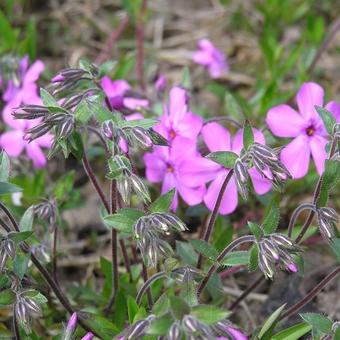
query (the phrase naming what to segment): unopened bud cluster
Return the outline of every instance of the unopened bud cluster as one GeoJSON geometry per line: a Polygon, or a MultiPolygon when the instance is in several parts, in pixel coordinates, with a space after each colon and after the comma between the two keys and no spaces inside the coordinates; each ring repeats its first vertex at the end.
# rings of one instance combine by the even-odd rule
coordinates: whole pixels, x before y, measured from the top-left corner
{"type": "Polygon", "coordinates": [[[16,249],[14,241],[7,237],[3,237],[0,242],[0,271],[1,273],[4,269],[9,258],[14,259],[16,253],[16,249]]]}
{"type": "Polygon", "coordinates": [[[133,229],[135,238],[137,241],[137,246],[141,252],[143,258],[147,265],[156,266],[160,257],[169,257],[172,253],[172,248],[168,243],[160,238],[161,235],[169,235],[171,230],[179,232],[185,231],[187,229],[184,223],[174,215],[169,213],[155,213],[139,218],[136,222],[133,229]]]}
{"type": "Polygon", "coordinates": [[[335,233],[336,225],[339,222],[340,218],[336,211],[334,209],[327,207],[323,207],[318,209],[317,210],[317,216],[318,226],[321,234],[326,240],[330,240],[335,237],[335,233]]]}
{"type": "Polygon", "coordinates": [[[52,231],[55,227],[57,215],[57,211],[56,204],[53,200],[49,200],[45,199],[42,202],[34,206],[34,212],[37,217],[47,222],[52,231]]]}
{"type": "Polygon", "coordinates": [[[124,340],[135,340],[140,339],[145,335],[148,328],[155,319],[155,316],[151,314],[146,319],[137,321],[132,325],[127,328],[121,335],[118,335],[117,339],[124,340]]]}
{"type": "Polygon", "coordinates": [[[298,270],[291,253],[295,253],[299,251],[298,249],[288,237],[282,234],[276,233],[264,237],[258,242],[259,250],[259,268],[264,274],[267,278],[273,278],[275,272],[276,266],[294,273],[298,270]]]}

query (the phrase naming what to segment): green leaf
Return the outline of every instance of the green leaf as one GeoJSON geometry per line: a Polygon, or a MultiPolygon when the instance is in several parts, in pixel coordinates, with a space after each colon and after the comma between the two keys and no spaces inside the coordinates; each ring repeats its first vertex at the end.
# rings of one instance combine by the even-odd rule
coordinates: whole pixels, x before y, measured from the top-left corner
{"type": "Polygon", "coordinates": [[[254,142],[254,136],[252,126],[251,126],[249,121],[247,120],[246,119],[243,129],[243,146],[246,151],[254,142]]]}
{"type": "Polygon", "coordinates": [[[255,223],[248,221],[248,226],[251,232],[255,237],[258,241],[262,236],[263,238],[263,231],[259,225],[255,223]]]}
{"type": "Polygon", "coordinates": [[[221,309],[213,305],[200,305],[192,308],[192,310],[190,314],[192,315],[200,321],[209,325],[217,323],[217,322],[225,319],[232,313],[230,312],[225,310],[221,310],[221,309]]]}
{"type": "Polygon", "coordinates": [[[106,340],[112,339],[115,335],[119,333],[119,329],[116,326],[116,325],[111,322],[106,318],[103,317],[99,315],[94,314],[86,313],[88,315],[85,315],[86,321],[89,325],[99,336],[99,338],[106,340]]]}
{"type": "Polygon", "coordinates": [[[14,193],[23,191],[21,190],[23,189],[18,186],[10,183],[4,182],[0,182],[0,195],[14,193]]]}
{"type": "Polygon", "coordinates": [[[320,194],[317,201],[317,207],[321,207],[326,206],[328,199],[329,193],[338,182],[340,179],[340,162],[339,162],[335,160],[326,160],[325,165],[325,170],[322,177],[322,181],[321,185],[320,194]]]}
{"type": "Polygon", "coordinates": [[[258,267],[258,254],[259,252],[258,245],[254,243],[250,249],[249,254],[249,262],[248,267],[249,271],[255,271],[258,267]]]}
{"type": "Polygon", "coordinates": [[[0,182],[8,182],[9,178],[10,168],[10,161],[8,156],[6,152],[4,151],[3,150],[0,154],[0,182]]]}
{"type": "Polygon", "coordinates": [[[105,75],[109,74],[114,68],[117,65],[117,61],[115,60],[109,60],[100,65],[99,70],[99,78],[101,78],[105,75]]]}
{"type": "Polygon", "coordinates": [[[169,310],[169,299],[167,294],[166,292],[162,294],[154,304],[152,308],[152,312],[157,316],[163,315],[165,312],[169,310]]]}
{"type": "Polygon", "coordinates": [[[7,305],[11,305],[15,300],[15,295],[12,290],[8,289],[6,289],[0,292],[0,306],[3,305],[1,306],[7,305]]]}
{"type": "Polygon", "coordinates": [[[216,151],[218,152],[213,152],[208,154],[206,157],[207,158],[225,167],[226,168],[233,168],[236,160],[238,159],[238,155],[233,152],[227,151],[216,151]]]}
{"type": "MultiPolygon", "coordinates": [[[[100,93],[102,94],[90,96],[86,98],[86,102],[88,106],[90,111],[94,114],[98,122],[102,123],[105,121],[113,119],[113,113],[105,107],[103,106],[104,98],[105,97],[103,93],[100,93]]],[[[84,114],[84,118],[81,119],[85,119],[86,114],[84,114]]]]}
{"type": "Polygon", "coordinates": [[[170,299],[170,307],[173,315],[176,319],[180,320],[182,319],[184,315],[186,315],[190,313],[190,308],[181,298],[174,296],[172,296],[168,299],[170,299]]]}
{"type": "Polygon", "coordinates": [[[18,254],[17,252],[15,259],[14,258],[13,269],[15,274],[21,279],[23,278],[28,268],[29,256],[25,254],[18,254]]]}
{"type": "Polygon", "coordinates": [[[335,254],[337,261],[340,262],[340,238],[333,238],[330,243],[330,245],[332,249],[335,254]]]}
{"type": "Polygon", "coordinates": [[[19,243],[24,241],[30,237],[33,233],[32,231],[25,231],[21,232],[12,232],[8,234],[8,237],[13,240],[16,244],[20,244],[19,243]]]}
{"type": "Polygon", "coordinates": [[[10,49],[14,48],[15,44],[16,40],[17,42],[16,36],[13,29],[12,28],[10,23],[5,16],[1,10],[0,13],[0,21],[1,33],[0,38],[1,44],[5,45],[4,49],[10,50],[10,49]]]}
{"type": "Polygon", "coordinates": [[[190,240],[190,242],[196,251],[201,254],[205,257],[213,261],[215,261],[219,254],[218,253],[216,249],[205,241],[203,240],[197,239],[193,239],[195,240],[190,240]]]}
{"type": "Polygon", "coordinates": [[[316,313],[302,313],[300,315],[304,321],[306,321],[312,328],[313,339],[316,338],[320,337],[321,334],[330,334],[331,332],[332,325],[332,321],[323,315],[316,313]]]}
{"type": "Polygon", "coordinates": [[[91,109],[87,100],[82,100],[77,106],[74,112],[74,114],[76,121],[81,123],[82,124],[86,124],[91,117],[93,113],[92,109],[91,109]]]}
{"type": "Polygon", "coordinates": [[[48,91],[43,88],[40,88],[40,96],[42,100],[44,105],[48,107],[54,107],[58,108],[59,106],[58,102],[56,100],[48,91]]]}
{"type": "Polygon", "coordinates": [[[264,340],[271,339],[272,333],[272,332],[274,329],[282,312],[286,305],[287,304],[284,304],[276,310],[267,318],[262,327],[260,331],[258,336],[260,340],[264,340]]]}
{"type": "Polygon", "coordinates": [[[145,129],[149,129],[156,125],[158,121],[156,119],[146,118],[145,119],[141,119],[128,121],[124,120],[118,122],[118,127],[122,128],[131,127],[140,127],[145,129]]]}
{"type": "Polygon", "coordinates": [[[136,314],[137,314],[139,307],[136,302],[134,298],[130,296],[129,295],[127,301],[128,313],[129,323],[132,324],[136,314]]]}
{"type": "Polygon", "coordinates": [[[262,226],[263,229],[265,234],[270,234],[274,232],[277,228],[279,223],[280,214],[279,213],[279,207],[278,202],[276,198],[274,198],[266,208],[265,210],[265,214],[262,226]]]}
{"type": "Polygon", "coordinates": [[[226,91],[224,98],[224,106],[227,113],[227,115],[229,115],[237,119],[239,119],[243,116],[241,108],[236,99],[230,92],[226,91]]]}
{"type": "Polygon", "coordinates": [[[133,226],[137,219],[143,216],[145,214],[141,211],[136,209],[128,208],[121,208],[123,209],[119,209],[117,213],[115,214],[105,216],[103,219],[104,224],[109,228],[114,228],[122,232],[128,233],[132,233],[133,226]]]}
{"type": "Polygon", "coordinates": [[[84,148],[83,141],[81,135],[78,131],[74,131],[68,140],[71,146],[71,152],[77,160],[81,160],[84,154],[84,148]]]}
{"type": "Polygon", "coordinates": [[[229,266],[233,266],[246,265],[249,263],[250,259],[250,255],[249,251],[232,251],[232,252],[226,255],[222,261],[220,261],[221,266],[222,265],[229,266]]]}
{"type": "Polygon", "coordinates": [[[273,335],[271,340],[298,340],[300,339],[312,329],[312,327],[307,323],[303,322],[295,325],[286,329],[285,329],[274,335],[273,335]]]}
{"type": "Polygon", "coordinates": [[[336,120],[332,113],[325,109],[319,106],[315,105],[315,108],[323,122],[326,128],[327,132],[331,135],[333,134],[333,128],[336,123],[336,120]]]}
{"type": "Polygon", "coordinates": [[[152,324],[148,327],[147,334],[152,335],[159,335],[157,336],[165,335],[170,327],[174,321],[170,313],[168,313],[158,318],[152,322],[152,324]]]}
{"type": "Polygon", "coordinates": [[[33,222],[34,216],[34,210],[33,206],[32,206],[28,208],[23,215],[20,221],[19,226],[20,231],[24,232],[28,231],[32,231],[33,222]]]}
{"type": "Polygon", "coordinates": [[[171,189],[171,190],[156,199],[149,207],[149,212],[152,213],[161,212],[165,212],[169,211],[175,193],[175,189],[171,189]]]}
{"type": "Polygon", "coordinates": [[[176,239],[176,252],[180,257],[184,263],[190,265],[195,266],[197,265],[198,257],[191,243],[178,241],[176,239]]]}
{"type": "Polygon", "coordinates": [[[44,304],[48,302],[47,298],[44,295],[37,291],[32,289],[31,289],[27,291],[26,291],[24,295],[32,299],[39,304],[44,304]]]}

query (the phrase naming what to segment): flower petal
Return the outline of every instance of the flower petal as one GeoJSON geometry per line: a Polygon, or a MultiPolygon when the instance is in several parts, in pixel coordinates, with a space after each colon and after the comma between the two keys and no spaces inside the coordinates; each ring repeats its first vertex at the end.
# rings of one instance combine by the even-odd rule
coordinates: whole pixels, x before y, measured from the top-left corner
{"type": "Polygon", "coordinates": [[[32,83],[38,80],[38,79],[40,75],[43,71],[45,67],[43,62],[41,60],[37,60],[31,65],[24,76],[23,83],[25,87],[25,84],[32,83]]]}
{"type": "Polygon", "coordinates": [[[193,188],[188,187],[182,180],[178,184],[177,188],[179,193],[183,199],[187,204],[191,206],[196,205],[202,202],[203,198],[204,195],[206,191],[205,186],[201,186],[193,188]]]}
{"type": "Polygon", "coordinates": [[[0,140],[0,145],[6,152],[10,157],[18,157],[21,153],[23,150],[26,143],[23,139],[23,132],[19,130],[12,130],[14,131],[9,131],[2,134],[1,133],[0,140]]]}
{"type": "Polygon", "coordinates": [[[231,140],[229,130],[228,130],[220,125],[220,124],[213,122],[205,125],[202,129],[201,133],[204,141],[210,151],[210,152],[221,151],[230,151],[231,149],[231,140]]]}
{"type": "Polygon", "coordinates": [[[271,181],[263,177],[255,168],[252,168],[248,171],[252,181],[254,188],[255,192],[259,195],[262,195],[266,193],[271,190],[272,186],[272,185],[271,181]]]}
{"type": "Polygon", "coordinates": [[[287,105],[279,105],[272,108],[268,111],[266,119],[266,123],[271,131],[275,136],[282,137],[295,137],[300,134],[302,129],[306,126],[306,122],[304,118],[289,106],[287,105]]]}
{"type": "Polygon", "coordinates": [[[162,181],[166,173],[167,168],[166,164],[163,159],[159,157],[160,155],[155,152],[151,153],[146,153],[144,156],[144,161],[146,168],[146,178],[152,183],[157,183],[162,181]]]}
{"type": "Polygon", "coordinates": [[[337,122],[340,122],[340,104],[338,102],[334,101],[330,101],[326,106],[325,108],[332,113],[335,118],[337,122]]]}
{"type": "Polygon", "coordinates": [[[46,166],[47,160],[45,156],[40,147],[36,141],[32,141],[32,142],[27,144],[26,147],[26,151],[28,156],[33,162],[33,166],[36,168],[41,168],[45,166],[46,166]]]}
{"type": "MultiPolygon", "coordinates": [[[[240,129],[235,135],[233,139],[232,146],[232,151],[236,153],[236,154],[240,154],[241,150],[243,147],[243,129],[240,129]]],[[[254,140],[256,142],[261,144],[265,144],[265,138],[263,134],[260,130],[253,128],[254,140]]]]}
{"type": "Polygon", "coordinates": [[[182,137],[175,137],[175,138],[172,143],[170,149],[170,159],[172,163],[179,164],[183,161],[190,159],[193,157],[197,156],[196,143],[196,141],[182,137]]]}
{"type": "MultiPolygon", "coordinates": [[[[234,177],[232,177],[226,189],[222,199],[220,208],[218,213],[223,215],[232,213],[236,209],[238,201],[238,196],[237,189],[234,177]]],[[[221,188],[224,181],[228,172],[228,171],[223,170],[216,176],[215,180],[212,181],[208,188],[206,193],[204,197],[204,201],[208,209],[212,211],[214,207],[221,188]]]]}
{"type": "Polygon", "coordinates": [[[182,87],[175,86],[170,90],[169,97],[169,117],[172,122],[175,128],[178,124],[183,118],[187,111],[187,94],[185,89],[181,88],[182,87]]]}
{"type": "Polygon", "coordinates": [[[305,176],[308,170],[310,158],[310,150],[309,141],[308,137],[304,135],[300,135],[291,141],[281,152],[280,156],[282,161],[287,168],[291,174],[293,178],[297,179],[305,176]]]}
{"type": "Polygon", "coordinates": [[[188,112],[179,123],[175,129],[175,134],[179,136],[185,137],[189,139],[195,140],[201,130],[203,123],[203,119],[200,117],[196,115],[191,112],[188,112]]]}
{"type": "Polygon", "coordinates": [[[195,51],[192,56],[192,60],[196,63],[202,65],[209,65],[213,62],[213,58],[211,54],[209,52],[205,51],[195,51]]]}
{"type": "Polygon", "coordinates": [[[316,83],[310,82],[302,84],[297,94],[296,99],[299,110],[302,116],[306,119],[316,118],[319,119],[319,116],[314,107],[316,105],[323,106],[324,91],[321,86],[316,83]]]}
{"type": "Polygon", "coordinates": [[[316,135],[311,138],[310,139],[310,147],[312,155],[317,171],[320,176],[324,171],[325,161],[327,157],[327,153],[325,149],[326,145],[328,141],[324,138],[316,135]]]}

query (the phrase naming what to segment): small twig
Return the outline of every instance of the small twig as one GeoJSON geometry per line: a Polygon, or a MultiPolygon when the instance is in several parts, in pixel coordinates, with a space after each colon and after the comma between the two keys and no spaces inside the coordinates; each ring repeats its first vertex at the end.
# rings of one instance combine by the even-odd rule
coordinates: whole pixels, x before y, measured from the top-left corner
{"type": "Polygon", "coordinates": [[[104,44],[104,48],[103,49],[95,60],[96,64],[100,64],[104,62],[110,55],[110,52],[116,42],[120,37],[128,25],[129,21],[129,17],[126,15],[121,21],[116,29],[112,31],[112,32],[104,44]]]}
{"type": "Polygon", "coordinates": [[[316,286],[302,299],[291,307],[284,313],[281,315],[280,320],[287,318],[288,318],[297,312],[313,299],[328,283],[340,273],[340,266],[336,268],[328,275],[316,286]]]}
{"type": "MultiPolygon", "coordinates": [[[[210,217],[209,221],[205,230],[203,241],[209,242],[218,214],[219,209],[227,186],[232,177],[234,172],[233,169],[230,169],[222,185],[217,198],[215,205],[211,214],[210,217]]],[[[197,268],[200,268],[202,264],[203,258],[201,254],[200,254],[198,259],[197,268]]]]}
{"type": "Polygon", "coordinates": [[[238,238],[231,242],[218,256],[215,261],[211,266],[208,271],[208,272],[198,287],[197,292],[198,299],[200,296],[207,284],[212,275],[213,275],[220,265],[220,261],[230,252],[241,244],[250,242],[254,242],[255,238],[253,235],[246,235],[238,238]]]}
{"type": "Polygon", "coordinates": [[[136,26],[136,33],[137,55],[137,72],[138,80],[140,88],[144,93],[145,91],[144,67],[144,42],[145,36],[144,27],[144,23],[147,7],[147,0],[142,0],[138,22],[136,26]]]}
{"type": "Polygon", "coordinates": [[[299,216],[301,212],[307,209],[314,211],[315,211],[315,205],[310,203],[304,203],[300,205],[293,211],[289,224],[288,229],[288,237],[290,238],[292,235],[293,229],[295,225],[296,221],[299,216]]]}

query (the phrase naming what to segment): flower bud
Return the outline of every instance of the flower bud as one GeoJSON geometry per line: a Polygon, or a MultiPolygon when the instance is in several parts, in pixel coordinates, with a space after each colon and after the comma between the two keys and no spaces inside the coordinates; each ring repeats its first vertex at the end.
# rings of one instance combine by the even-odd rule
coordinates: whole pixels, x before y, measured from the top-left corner
{"type": "Polygon", "coordinates": [[[176,340],[181,339],[181,330],[179,325],[177,324],[179,323],[173,323],[171,327],[169,329],[167,335],[167,340],[176,340]]]}
{"type": "Polygon", "coordinates": [[[80,339],[83,340],[92,340],[92,339],[94,336],[95,335],[91,332],[88,332],[85,336],[80,339]]]}
{"type": "Polygon", "coordinates": [[[3,239],[3,245],[4,249],[8,256],[14,259],[16,251],[15,245],[14,241],[8,238],[7,237],[4,241],[3,239]]]}

